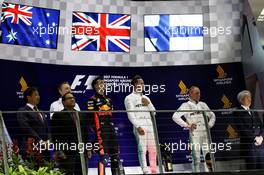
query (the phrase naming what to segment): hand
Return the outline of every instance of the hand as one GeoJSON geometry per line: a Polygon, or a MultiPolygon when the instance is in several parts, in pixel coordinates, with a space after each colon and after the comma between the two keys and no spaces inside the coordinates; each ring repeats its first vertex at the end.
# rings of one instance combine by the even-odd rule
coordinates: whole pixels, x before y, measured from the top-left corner
{"type": "Polygon", "coordinates": [[[197,129],[197,125],[195,124],[189,124],[188,127],[192,133],[195,129],[197,129]]]}
{"type": "Polygon", "coordinates": [[[65,154],[63,153],[65,152],[60,151],[56,151],[54,155],[54,159],[55,161],[62,160],[67,158],[65,154]]]}
{"type": "Polygon", "coordinates": [[[142,96],[142,100],[143,106],[148,106],[150,103],[148,99],[143,97],[142,96]]]}
{"type": "Polygon", "coordinates": [[[88,159],[91,159],[92,155],[92,151],[90,149],[88,152],[87,150],[87,155],[88,159]]]}
{"type": "Polygon", "coordinates": [[[139,127],[138,126],[137,130],[140,136],[141,135],[145,135],[145,132],[143,128],[139,127]]]}
{"type": "Polygon", "coordinates": [[[40,141],[40,145],[43,150],[45,147],[45,150],[49,150],[48,149],[50,145],[49,146],[50,141],[48,140],[45,141],[41,140],[40,141]],[[43,147],[44,147],[44,148],[43,149],[43,147]]]}
{"type": "Polygon", "coordinates": [[[260,146],[262,144],[263,140],[263,136],[259,136],[260,140],[260,146]]]}
{"type": "Polygon", "coordinates": [[[50,141],[48,140],[47,140],[45,141],[44,142],[44,143],[47,149],[48,147],[49,149],[49,145],[50,141]]]}
{"type": "Polygon", "coordinates": [[[56,161],[60,160],[60,157],[58,152],[55,152],[53,156],[53,159],[56,161]]]}
{"type": "Polygon", "coordinates": [[[255,143],[253,143],[257,146],[260,146],[261,145],[263,141],[263,137],[261,136],[256,136],[254,140],[255,140],[255,143]]]}

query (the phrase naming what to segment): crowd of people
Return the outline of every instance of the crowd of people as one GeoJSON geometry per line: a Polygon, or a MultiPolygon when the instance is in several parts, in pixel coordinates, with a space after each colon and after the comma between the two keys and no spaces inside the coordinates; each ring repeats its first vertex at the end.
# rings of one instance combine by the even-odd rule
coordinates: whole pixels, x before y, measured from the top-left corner
{"type": "MultiPolygon", "coordinates": [[[[114,124],[112,120],[113,114],[113,101],[105,95],[105,85],[104,78],[100,76],[93,80],[92,85],[95,93],[87,102],[86,106],[88,113],[78,113],[80,109],[72,92],[69,83],[63,82],[58,86],[58,90],[61,96],[58,100],[52,103],[50,107],[51,114],[50,115],[51,121],[50,126],[47,121],[47,116],[43,113],[39,112],[38,105],[40,101],[40,96],[37,88],[29,87],[23,92],[25,105],[18,110],[17,117],[22,141],[19,145],[20,154],[25,161],[32,157],[38,166],[42,166],[44,159],[48,161],[53,159],[61,170],[70,175],[74,174],[77,175],[82,174],[81,157],[79,144],[80,142],[87,143],[92,143],[88,149],[84,149],[83,153],[85,160],[90,159],[94,152],[97,152],[100,158],[98,164],[98,175],[104,175],[107,163],[111,163],[111,171],[113,175],[122,175],[126,173],[120,160],[120,152],[117,135],[114,124]],[[89,132],[93,132],[96,137],[96,143],[92,142],[89,137],[89,132]],[[54,145],[52,157],[49,151],[50,143],[54,145]],[[45,150],[33,149],[40,143],[45,150]],[[74,145],[76,149],[70,149],[65,145],[74,145]]],[[[134,129],[134,133],[138,146],[138,157],[143,174],[155,174],[158,172],[157,165],[157,146],[155,140],[155,136],[152,117],[156,115],[155,108],[150,99],[144,93],[144,81],[141,76],[137,75],[132,78],[131,84],[134,86],[133,92],[126,97],[124,102],[128,117],[134,129]],[[150,165],[148,168],[147,159],[150,165]]],[[[256,113],[250,111],[252,97],[250,91],[244,90],[237,95],[238,101],[242,105],[238,107],[239,111],[234,112],[234,115],[239,121],[237,125],[241,140],[241,158],[245,158],[247,169],[263,169],[264,162],[263,148],[263,136],[264,132],[262,122],[256,113]]],[[[198,86],[192,86],[189,90],[189,100],[183,103],[173,115],[172,120],[180,126],[188,129],[191,143],[200,145],[205,144],[209,144],[207,131],[211,129],[216,123],[216,117],[205,102],[200,101],[201,92],[198,86]],[[203,119],[205,114],[207,121],[203,119]]],[[[191,148],[192,156],[192,164],[193,172],[201,172],[201,163],[200,156],[202,151],[204,159],[210,159],[210,151],[199,146],[191,148]]],[[[205,162],[202,167],[206,171],[212,170],[211,166],[205,162]]]]}

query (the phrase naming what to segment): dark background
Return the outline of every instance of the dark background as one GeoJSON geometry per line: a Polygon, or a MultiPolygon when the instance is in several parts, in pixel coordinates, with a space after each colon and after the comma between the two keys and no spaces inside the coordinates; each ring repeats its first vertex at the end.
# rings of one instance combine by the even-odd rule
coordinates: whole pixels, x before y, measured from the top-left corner
{"type": "MultiPolygon", "coordinates": [[[[220,64],[226,74],[226,78],[232,78],[232,84],[217,85],[213,80],[218,78],[218,74],[216,70],[218,65],[171,66],[161,67],[99,67],[77,66],[54,65],[0,60],[0,64],[1,84],[0,89],[1,93],[0,110],[4,111],[13,110],[17,110],[20,106],[24,105],[22,100],[17,93],[21,93],[21,86],[18,80],[23,76],[28,86],[34,86],[38,87],[41,98],[39,108],[43,110],[49,110],[50,104],[54,101],[58,99],[57,85],[63,81],[68,81],[71,85],[76,75],[87,75],[82,79],[82,83],[73,90],[75,91],[82,90],[84,93],[75,93],[76,100],[82,110],[86,109],[85,104],[89,97],[93,96],[93,90],[84,91],[86,88],[85,83],[89,75],[114,75],[127,76],[130,80],[136,73],[142,76],[146,84],[153,85],[160,85],[164,84],[166,91],[163,93],[151,93],[149,96],[157,110],[176,110],[183,101],[179,101],[176,97],[180,92],[179,83],[181,79],[189,89],[193,85],[199,86],[201,90],[201,100],[207,103],[211,109],[222,109],[224,105],[221,99],[224,94],[228,97],[233,107],[238,105],[236,98],[237,93],[245,88],[242,66],[241,63],[236,63],[220,64]]],[[[114,113],[113,118],[116,127],[118,127],[118,136],[121,152],[121,157],[124,162],[124,166],[139,166],[137,152],[137,148],[132,126],[127,117],[127,113],[114,113]]],[[[180,139],[184,142],[188,142],[188,132],[173,122],[172,117],[173,113],[159,113],[156,115],[160,143],[179,143],[180,139]]],[[[213,141],[226,143],[223,141],[229,137],[226,131],[227,126],[233,123],[233,119],[232,115],[224,115],[216,112],[217,118],[215,126],[212,130],[212,135],[213,141]]],[[[108,96],[113,100],[114,110],[124,110],[124,98],[130,93],[110,93],[108,96]]],[[[13,139],[16,138],[17,124],[13,115],[4,114],[4,118],[9,132],[13,139]]],[[[191,161],[188,159],[189,151],[178,151],[173,153],[173,163],[185,163],[191,161]]],[[[216,155],[217,160],[225,160],[235,156],[235,152],[218,152],[216,155]]],[[[95,157],[90,161],[91,167],[97,166],[97,156],[93,156],[95,157]]]]}

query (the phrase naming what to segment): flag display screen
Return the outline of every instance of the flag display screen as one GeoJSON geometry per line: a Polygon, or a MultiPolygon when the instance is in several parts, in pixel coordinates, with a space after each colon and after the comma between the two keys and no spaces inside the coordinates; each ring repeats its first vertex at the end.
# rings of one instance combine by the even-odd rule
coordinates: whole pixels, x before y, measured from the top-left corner
{"type": "Polygon", "coordinates": [[[8,3],[2,3],[1,30],[2,32],[0,41],[1,43],[17,45],[29,46],[45,48],[49,48],[56,49],[57,47],[57,42],[59,19],[60,14],[59,10],[43,8],[34,7],[23,5],[8,3]]]}
{"type": "Polygon", "coordinates": [[[96,13],[74,12],[73,13],[72,39],[72,51],[80,51],[78,50],[86,51],[100,51],[121,52],[130,52],[130,37],[131,15],[116,14],[96,13]]]}
{"type": "Polygon", "coordinates": [[[154,51],[158,52],[169,51],[192,50],[203,50],[203,14],[179,15],[169,15],[165,14],[163,15],[144,15],[144,29],[145,47],[145,51],[154,51]]]}

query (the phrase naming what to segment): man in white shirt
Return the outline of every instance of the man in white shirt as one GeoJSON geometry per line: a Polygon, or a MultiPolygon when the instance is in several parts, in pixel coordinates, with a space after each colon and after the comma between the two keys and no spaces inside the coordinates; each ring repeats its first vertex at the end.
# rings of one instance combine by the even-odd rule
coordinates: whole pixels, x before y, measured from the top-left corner
{"type": "MultiPolygon", "coordinates": [[[[132,79],[131,83],[134,87],[134,91],[129,95],[125,98],[125,104],[126,110],[139,110],[142,112],[128,112],[128,117],[134,128],[134,133],[136,137],[138,145],[138,153],[140,164],[144,174],[152,173],[155,174],[157,173],[156,156],[157,156],[156,152],[155,135],[154,137],[153,123],[152,123],[150,110],[155,110],[155,109],[149,98],[147,96],[143,95],[144,86],[144,82],[142,78],[141,77],[137,75],[132,79]],[[147,150],[148,151],[150,167],[150,172],[147,166],[146,155],[147,150]]],[[[151,115],[155,115],[154,111],[153,114],[151,115]]]]}
{"type": "MultiPolygon", "coordinates": [[[[61,96],[58,100],[53,102],[50,107],[50,111],[54,111],[50,113],[50,117],[52,120],[52,114],[53,116],[54,112],[58,111],[62,111],[64,108],[62,101],[62,98],[61,97],[65,94],[69,92],[71,92],[71,90],[70,86],[68,82],[63,82],[59,84],[58,89],[59,92],[61,96]]],[[[79,105],[76,102],[74,109],[78,111],[80,111],[79,105]]]]}
{"type": "MultiPolygon", "coordinates": [[[[203,148],[208,148],[209,144],[208,145],[208,140],[205,123],[202,111],[195,111],[193,112],[176,112],[174,113],[172,118],[176,123],[182,127],[187,128],[189,129],[190,133],[190,141],[192,152],[192,167],[194,172],[200,172],[200,154],[202,148],[203,155],[204,159],[210,151],[209,149],[205,149],[203,148]],[[187,121],[185,121],[180,117],[184,116],[186,120],[187,121]]],[[[196,86],[192,86],[189,91],[190,98],[188,102],[183,103],[178,109],[179,110],[210,110],[206,103],[200,101],[200,89],[196,86]]],[[[205,113],[208,118],[208,122],[209,128],[213,127],[216,119],[215,118],[215,114],[212,112],[205,112],[205,113]]],[[[207,165],[206,167],[206,163],[204,163],[204,168],[206,172],[209,171],[207,165]]]]}

